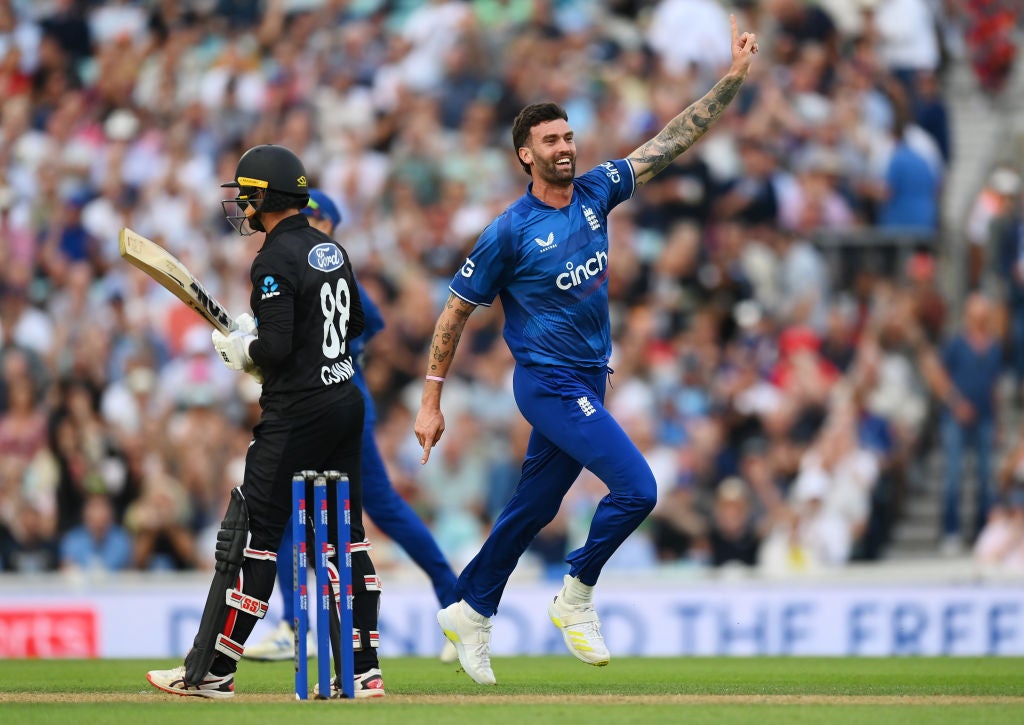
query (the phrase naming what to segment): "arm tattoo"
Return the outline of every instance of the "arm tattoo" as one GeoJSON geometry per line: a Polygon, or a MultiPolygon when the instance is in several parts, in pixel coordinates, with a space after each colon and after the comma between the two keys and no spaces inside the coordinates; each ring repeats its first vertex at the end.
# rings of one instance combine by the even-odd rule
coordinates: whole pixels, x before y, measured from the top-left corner
{"type": "Polygon", "coordinates": [[[636,183],[640,184],[649,180],[700,139],[719,118],[736,95],[744,79],[740,76],[728,75],[720,80],[705,96],[692,104],[668,123],[659,134],[634,151],[628,158],[638,169],[636,183]]]}
{"type": "Polygon", "coordinates": [[[429,365],[429,373],[433,375],[444,376],[447,371],[459,342],[466,323],[475,306],[450,293],[443,312],[437,323],[431,345],[431,351],[429,365]]]}

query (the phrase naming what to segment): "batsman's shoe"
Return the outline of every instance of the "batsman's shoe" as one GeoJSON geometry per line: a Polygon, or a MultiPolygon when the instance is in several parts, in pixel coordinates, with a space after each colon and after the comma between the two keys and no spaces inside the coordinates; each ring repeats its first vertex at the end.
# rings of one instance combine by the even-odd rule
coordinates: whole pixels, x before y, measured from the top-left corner
{"type": "MultiPolygon", "coordinates": [[[[354,699],[378,698],[385,696],[384,682],[380,668],[373,668],[362,674],[355,675],[354,690],[354,699]]],[[[336,677],[331,681],[331,690],[330,699],[336,699],[341,698],[342,692],[336,677]]],[[[319,695],[319,683],[315,683],[313,692],[315,697],[319,695]]]]}
{"type": "Polygon", "coordinates": [[[372,698],[376,698],[385,696],[384,682],[380,668],[373,668],[364,673],[355,676],[354,693],[356,699],[372,698]]]}
{"type": "Polygon", "coordinates": [[[548,607],[549,618],[562,632],[564,641],[569,651],[583,662],[596,666],[604,666],[610,662],[610,653],[605,645],[598,616],[592,604],[570,604],[564,601],[564,587],[548,607]]]}
{"type": "Polygon", "coordinates": [[[440,661],[445,664],[452,664],[458,661],[458,653],[453,643],[446,638],[439,656],[440,661]]]}
{"type": "Polygon", "coordinates": [[[234,697],[234,679],[233,674],[218,676],[208,673],[200,684],[196,686],[185,686],[185,666],[181,665],[173,669],[149,671],[146,677],[150,684],[163,691],[182,696],[196,696],[214,699],[226,699],[234,697]]]}
{"type": "MultiPolygon", "coordinates": [[[[271,632],[263,639],[257,643],[245,646],[242,656],[246,659],[260,661],[284,661],[293,659],[295,654],[294,632],[290,624],[286,621],[281,621],[276,629],[271,632]]],[[[317,657],[316,641],[313,631],[307,631],[307,657],[317,657]]]]}
{"type": "Polygon", "coordinates": [[[483,685],[495,685],[496,680],[490,664],[489,647],[490,635],[492,626],[491,619],[487,618],[484,623],[477,623],[463,612],[463,603],[459,601],[439,611],[437,615],[437,620],[448,640],[454,645],[459,662],[467,674],[476,682],[483,685]]]}

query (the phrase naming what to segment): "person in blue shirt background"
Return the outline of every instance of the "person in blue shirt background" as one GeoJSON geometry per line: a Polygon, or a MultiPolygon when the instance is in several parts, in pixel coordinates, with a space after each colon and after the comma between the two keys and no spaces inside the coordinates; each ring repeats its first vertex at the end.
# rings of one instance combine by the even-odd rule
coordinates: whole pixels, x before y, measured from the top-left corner
{"type": "Polygon", "coordinates": [[[61,538],[60,547],[61,567],[66,570],[71,569],[110,572],[126,570],[132,562],[132,537],[115,519],[113,505],[108,495],[104,493],[92,493],[86,498],[83,509],[82,524],[70,530],[61,538]]]}
{"type": "Polygon", "coordinates": [[[558,511],[563,498],[585,466],[610,489],[596,509],[586,544],[568,555],[569,572],[547,612],[572,655],[596,667],[610,662],[593,602],[593,589],[605,563],[655,507],[657,485],[644,457],[603,405],[611,346],[608,294],[609,254],[607,219],[609,212],[696,142],[718,119],[741,87],[758,46],[754,34],[740,33],[731,17],[732,66],[721,80],[704,96],[673,119],[659,133],[625,158],[607,161],[577,177],[575,139],[565,111],[555,103],[535,103],[522,110],[513,124],[513,143],[519,162],[531,179],[528,190],[485,229],[450,285],[450,295],[438,319],[430,347],[426,379],[414,428],[426,464],[446,425],[440,406],[441,390],[470,313],[500,297],[505,315],[504,338],[515,359],[514,394],[521,413],[533,427],[519,483],[481,549],[458,578],[457,600],[436,615],[445,636],[454,644],[463,669],[477,684],[496,684],[490,661],[491,621],[508,580],[524,550],[558,511]]]}
{"type": "MultiPolygon", "coordinates": [[[[439,602],[443,608],[456,601],[455,594],[456,575],[427,527],[410,506],[393,487],[374,437],[376,417],[373,399],[367,387],[360,360],[362,353],[370,339],[384,328],[385,323],[380,310],[357,280],[365,318],[364,332],[352,342],[352,354],[357,363],[352,381],[364,395],[365,407],[362,446],[363,509],[381,531],[397,543],[429,577],[439,602]]],[[[292,555],[292,526],[286,526],[278,558],[278,591],[283,593],[284,608],[279,626],[262,641],[245,649],[244,658],[264,661],[286,660],[294,657],[292,622],[294,617],[294,607],[291,594],[293,583],[292,555]]],[[[310,217],[310,224],[332,237],[341,220],[341,215],[336,204],[320,189],[311,189],[309,202],[303,213],[310,217]]],[[[441,653],[441,659],[446,662],[455,660],[455,651],[447,646],[441,653]]]]}
{"type": "Polygon", "coordinates": [[[1003,347],[996,333],[995,312],[991,302],[984,294],[975,291],[966,298],[963,309],[961,328],[949,337],[938,352],[938,368],[929,371],[931,384],[943,404],[940,421],[941,443],[947,457],[943,490],[943,537],[940,543],[940,552],[947,556],[956,556],[964,551],[964,533],[973,542],[986,523],[993,496],[993,458],[996,430],[996,391],[1003,364],[1003,347]],[[961,530],[961,501],[965,478],[964,456],[968,448],[973,449],[976,474],[973,528],[968,533],[961,530]]]}

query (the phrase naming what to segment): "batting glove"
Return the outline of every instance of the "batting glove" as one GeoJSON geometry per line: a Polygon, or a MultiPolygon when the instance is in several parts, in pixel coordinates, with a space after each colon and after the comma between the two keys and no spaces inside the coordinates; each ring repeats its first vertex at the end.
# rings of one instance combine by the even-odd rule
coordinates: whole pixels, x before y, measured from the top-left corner
{"type": "Polygon", "coordinates": [[[246,334],[253,335],[257,334],[257,323],[251,314],[247,313],[244,313],[235,318],[232,330],[238,330],[246,334]]]}
{"type": "Polygon", "coordinates": [[[213,344],[226,366],[231,369],[248,372],[256,368],[249,354],[249,348],[252,342],[256,339],[256,335],[244,333],[240,330],[234,330],[227,336],[215,329],[212,334],[213,344]]]}
{"type": "MultiPolygon", "coordinates": [[[[249,335],[257,335],[257,325],[256,321],[252,315],[248,313],[244,313],[235,318],[232,330],[237,330],[249,335]]],[[[246,372],[252,376],[259,383],[263,384],[263,377],[261,371],[254,365],[246,369],[246,372]]]]}

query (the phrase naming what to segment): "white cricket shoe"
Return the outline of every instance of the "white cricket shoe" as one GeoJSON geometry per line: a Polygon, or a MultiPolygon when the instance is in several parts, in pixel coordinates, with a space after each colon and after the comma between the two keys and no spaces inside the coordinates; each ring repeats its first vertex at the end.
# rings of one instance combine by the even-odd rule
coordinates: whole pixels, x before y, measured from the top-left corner
{"type": "Polygon", "coordinates": [[[208,673],[200,684],[196,686],[185,686],[185,666],[181,665],[173,669],[148,671],[146,678],[155,687],[166,692],[183,696],[196,696],[217,699],[226,699],[234,697],[234,679],[233,674],[218,676],[208,673]]]}
{"type": "MultiPolygon", "coordinates": [[[[282,620],[277,627],[258,643],[245,646],[243,654],[244,659],[260,661],[284,661],[293,659],[295,654],[294,649],[295,645],[293,628],[289,622],[282,620]]],[[[316,639],[312,631],[307,631],[307,657],[317,657],[316,639]]]]}
{"type": "MultiPolygon", "coordinates": [[[[377,698],[386,696],[382,674],[380,668],[373,668],[362,674],[355,675],[354,694],[354,699],[377,698]]],[[[330,699],[336,699],[341,698],[341,690],[337,677],[331,680],[331,688],[330,699]]],[[[315,683],[313,691],[315,697],[319,695],[319,683],[315,683]]]]}
{"type": "Polygon", "coordinates": [[[604,666],[610,662],[610,653],[605,645],[598,616],[592,603],[578,604],[570,604],[564,601],[565,585],[548,607],[548,613],[551,620],[562,632],[564,641],[569,651],[583,662],[596,666],[604,666]]]}
{"type": "Polygon", "coordinates": [[[458,653],[454,644],[449,639],[445,638],[443,646],[439,656],[440,661],[444,664],[452,664],[458,661],[458,653]]]}
{"type": "Polygon", "coordinates": [[[439,611],[437,615],[437,620],[448,640],[454,645],[459,662],[467,674],[476,682],[483,685],[495,685],[496,680],[490,664],[489,644],[492,625],[490,617],[481,625],[471,619],[463,612],[464,603],[459,601],[439,611]]]}

